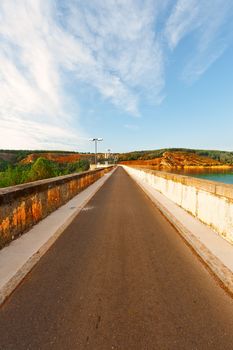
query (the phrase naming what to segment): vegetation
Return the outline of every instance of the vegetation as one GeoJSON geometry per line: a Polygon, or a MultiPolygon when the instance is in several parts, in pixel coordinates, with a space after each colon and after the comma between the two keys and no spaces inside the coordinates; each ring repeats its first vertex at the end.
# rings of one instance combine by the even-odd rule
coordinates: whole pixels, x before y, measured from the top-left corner
{"type": "MultiPolygon", "coordinates": [[[[0,149],[0,159],[2,154],[4,154],[6,157],[8,154],[8,160],[19,161],[21,160],[30,154],[35,153],[48,153],[48,151],[44,150],[6,150],[0,149]]],[[[65,151],[54,150],[53,153],[58,153],[64,154],[62,153],[72,154],[77,152],[66,151],[64,152],[65,151]]]]}
{"type": "MultiPolygon", "coordinates": [[[[34,151],[30,150],[0,150],[0,187],[5,187],[42,179],[84,171],[89,169],[89,164],[93,159],[93,154],[88,153],[82,154],[82,157],[76,161],[70,162],[71,157],[63,158],[63,162],[46,159],[46,153],[52,153],[44,150],[38,150],[34,151]],[[23,164],[21,161],[33,153],[36,153],[39,157],[32,162],[23,164]]],[[[233,152],[210,150],[201,150],[177,148],[151,150],[137,151],[126,153],[112,155],[114,159],[111,159],[111,162],[118,158],[118,162],[136,160],[149,160],[162,157],[164,152],[185,152],[192,153],[219,161],[225,164],[233,165],[233,152]]],[[[70,154],[78,154],[78,152],[51,151],[56,154],[63,156],[70,154]]],[[[99,161],[103,162],[107,159],[103,159],[103,154],[100,154],[99,161]]]]}
{"type": "Polygon", "coordinates": [[[119,154],[118,156],[118,160],[119,162],[123,161],[138,160],[148,160],[158,158],[162,156],[164,152],[183,152],[194,153],[200,156],[202,156],[214,159],[219,161],[225,164],[233,165],[233,152],[222,151],[214,150],[197,150],[193,149],[175,148],[168,148],[166,149],[153,150],[141,151],[136,151],[127,153],[119,154]]]}
{"type": "Polygon", "coordinates": [[[8,167],[8,162],[6,160],[0,159],[0,172],[5,171],[8,167]]]}
{"type": "Polygon", "coordinates": [[[18,163],[14,165],[4,160],[0,160],[0,187],[4,187],[11,186],[28,182],[64,175],[85,171],[89,169],[89,160],[83,159],[73,163],[63,163],[61,164],[57,162],[51,161],[42,157],[41,157],[31,164],[26,164],[26,165],[18,163]]]}

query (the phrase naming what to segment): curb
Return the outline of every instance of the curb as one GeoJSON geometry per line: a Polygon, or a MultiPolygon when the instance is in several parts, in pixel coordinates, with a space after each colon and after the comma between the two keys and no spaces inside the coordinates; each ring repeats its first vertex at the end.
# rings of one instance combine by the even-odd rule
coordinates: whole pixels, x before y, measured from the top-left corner
{"type": "MultiPolygon", "coordinates": [[[[87,198],[72,212],[59,228],[56,229],[44,244],[32,255],[16,270],[13,276],[0,287],[0,305],[4,303],[4,302],[12,293],[43,256],[75,218],[83,208],[105,183],[113,173],[117,169],[115,168],[110,172],[100,179],[96,181],[96,182],[89,186],[69,201],[68,203],[81,194],[83,194],[85,190],[89,189],[93,184],[98,185],[91,194],[89,194],[87,198]],[[99,184],[99,186],[97,182],[103,180],[99,184]]],[[[49,216],[33,227],[34,228],[48,218],[49,216]]],[[[28,235],[31,230],[27,233],[28,235]]],[[[9,245],[7,248],[11,247],[9,245]]],[[[51,215],[56,212],[53,212],[51,215]]],[[[68,204],[66,203],[64,206],[68,204]]]]}
{"type": "Polygon", "coordinates": [[[180,235],[185,241],[196,253],[210,270],[218,280],[221,286],[225,288],[230,295],[233,296],[233,272],[229,268],[225,266],[221,260],[217,257],[189,230],[185,226],[164,206],[142,185],[144,184],[127,172],[130,177],[132,178],[159,210],[164,217],[173,225],[180,235]]]}

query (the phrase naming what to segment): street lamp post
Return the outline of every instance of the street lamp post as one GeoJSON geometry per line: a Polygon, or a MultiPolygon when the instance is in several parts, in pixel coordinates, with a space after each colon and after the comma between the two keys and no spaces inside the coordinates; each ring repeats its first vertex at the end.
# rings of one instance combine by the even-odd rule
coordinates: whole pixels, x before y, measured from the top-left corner
{"type": "Polygon", "coordinates": [[[95,142],[95,164],[97,167],[97,144],[99,141],[103,141],[103,138],[93,138],[89,140],[95,142]]]}

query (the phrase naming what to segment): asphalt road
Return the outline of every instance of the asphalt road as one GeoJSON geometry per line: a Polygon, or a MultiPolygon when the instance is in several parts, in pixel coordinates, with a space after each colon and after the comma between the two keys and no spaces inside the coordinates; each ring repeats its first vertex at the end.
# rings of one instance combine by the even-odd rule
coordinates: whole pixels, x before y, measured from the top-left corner
{"type": "Polygon", "coordinates": [[[122,350],[181,349],[225,349],[233,349],[233,301],[218,284],[175,230],[160,213],[137,185],[122,169],[118,169],[98,192],[17,289],[0,309],[0,350],[53,349],[86,349],[97,350],[118,349],[122,350]]]}

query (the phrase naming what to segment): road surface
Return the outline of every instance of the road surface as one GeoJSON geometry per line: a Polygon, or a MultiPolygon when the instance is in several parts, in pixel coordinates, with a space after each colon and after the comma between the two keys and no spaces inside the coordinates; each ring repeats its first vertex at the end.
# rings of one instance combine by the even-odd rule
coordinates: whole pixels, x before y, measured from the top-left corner
{"type": "Polygon", "coordinates": [[[53,349],[60,350],[86,349],[97,350],[118,349],[122,350],[185,349],[189,350],[196,349],[233,349],[233,303],[231,298],[219,285],[171,225],[161,214],[138,186],[126,173],[123,169],[119,168],[96,194],[11,296],[0,309],[0,350],[53,349]]]}

